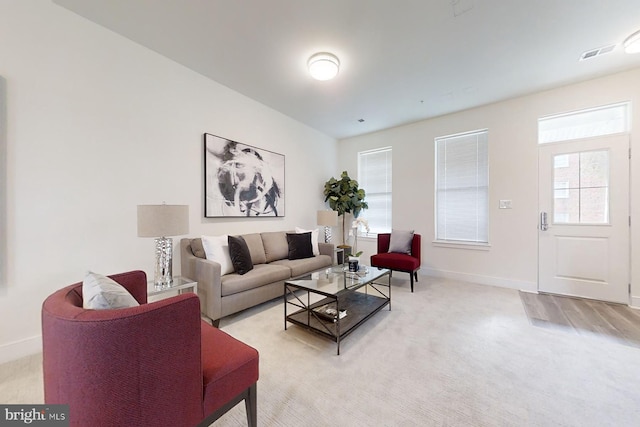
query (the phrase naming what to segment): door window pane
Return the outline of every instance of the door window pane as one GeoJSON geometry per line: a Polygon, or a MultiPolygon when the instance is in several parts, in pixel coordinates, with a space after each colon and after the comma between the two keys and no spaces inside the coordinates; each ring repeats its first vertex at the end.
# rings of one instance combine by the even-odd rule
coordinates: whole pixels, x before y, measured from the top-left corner
{"type": "Polygon", "coordinates": [[[605,150],[573,153],[554,156],[554,171],[553,184],[554,202],[553,219],[554,223],[571,224],[607,224],[609,220],[609,152],[605,150]]]}

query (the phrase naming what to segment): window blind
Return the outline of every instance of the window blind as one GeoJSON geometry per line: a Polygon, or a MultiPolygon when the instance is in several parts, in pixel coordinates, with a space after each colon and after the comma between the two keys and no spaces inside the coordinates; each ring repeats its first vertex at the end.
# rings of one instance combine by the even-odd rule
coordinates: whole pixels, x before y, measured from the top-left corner
{"type": "Polygon", "coordinates": [[[368,208],[360,216],[367,219],[370,229],[369,234],[364,230],[360,230],[361,235],[374,236],[380,233],[391,231],[392,211],[392,150],[390,146],[385,148],[378,149],[358,153],[358,180],[360,187],[364,189],[366,193],[365,201],[368,203],[368,208]]]}
{"type": "Polygon", "coordinates": [[[444,137],[436,138],[436,240],[459,242],[488,243],[488,130],[482,130],[474,132],[444,137]]]}

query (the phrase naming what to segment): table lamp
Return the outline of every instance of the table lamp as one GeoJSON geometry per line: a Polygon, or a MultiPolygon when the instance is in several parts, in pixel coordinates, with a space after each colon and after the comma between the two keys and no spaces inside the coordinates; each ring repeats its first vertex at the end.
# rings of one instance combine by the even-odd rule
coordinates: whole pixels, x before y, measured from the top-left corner
{"type": "Polygon", "coordinates": [[[323,210],[317,212],[317,224],[325,227],[325,243],[330,243],[332,235],[331,234],[331,228],[337,225],[338,216],[337,211],[329,210],[323,210]]]}
{"type": "Polygon", "coordinates": [[[173,282],[172,271],[172,256],[173,246],[172,239],[166,236],[172,236],[188,234],[189,230],[189,209],[188,205],[137,205],[137,221],[138,237],[154,237],[156,246],[156,261],[154,283],[156,287],[164,287],[171,286],[173,282]]]}

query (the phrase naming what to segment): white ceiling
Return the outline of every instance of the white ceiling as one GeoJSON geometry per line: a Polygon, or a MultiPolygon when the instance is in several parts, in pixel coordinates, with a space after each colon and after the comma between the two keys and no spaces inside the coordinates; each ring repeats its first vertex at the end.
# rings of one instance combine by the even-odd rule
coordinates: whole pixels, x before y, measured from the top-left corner
{"type": "Polygon", "coordinates": [[[627,55],[620,46],[626,37],[640,29],[640,0],[53,0],[59,5],[157,52],[232,89],[336,138],[342,138],[374,131],[640,66],[640,54],[627,55]],[[335,80],[323,82],[313,80],[306,71],[306,60],[317,51],[330,51],[341,59],[341,71],[335,80]],[[611,53],[585,61],[578,60],[583,52],[610,44],[620,45],[611,53]]]}

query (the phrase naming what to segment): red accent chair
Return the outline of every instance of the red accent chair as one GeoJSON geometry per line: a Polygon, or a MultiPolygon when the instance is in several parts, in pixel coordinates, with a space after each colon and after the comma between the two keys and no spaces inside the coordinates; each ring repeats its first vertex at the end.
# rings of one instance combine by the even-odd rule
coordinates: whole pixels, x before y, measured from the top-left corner
{"type": "Polygon", "coordinates": [[[421,236],[414,233],[411,248],[411,254],[395,253],[388,253],[391,233],[379,233],[377,237],[377,254],[371,256],[371,266],[389,269],[395,271],[406,272],[410,274],[411,280],[411,293],[414,289],[414,276],[417,283],[418,277],[417,273],[421,264],[421,236]]]}
{"type": "Polygon", "coordinates": [[[256,350],[201,320],[199,298],[194,294],[184,294],[147,304],[147,278],[142,270],[109,276],[125,287],[141,305],[136,307],[106,310],[88,310],[83,308],[82,283],[76,283],[55,292],[44,301],[42,308],[43,363],[45,404],[69,404],[70,426],[207,426],[244,399],[249,426],[256,426],[256,387],[259,371],[259,356],[256,350]]]}

